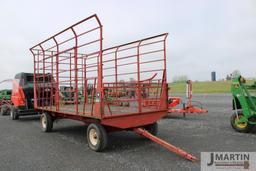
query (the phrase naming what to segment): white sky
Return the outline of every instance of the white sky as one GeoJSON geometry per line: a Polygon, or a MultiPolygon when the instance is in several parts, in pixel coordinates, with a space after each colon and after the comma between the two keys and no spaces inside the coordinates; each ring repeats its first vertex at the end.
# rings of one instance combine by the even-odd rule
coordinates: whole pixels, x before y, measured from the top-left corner
{"type": "Polygon", "coordinates": [[[29,0],[16,1],[12,0],[0,0],[0,57],[1,61],[0,72],[0,80],[14,77],[15,73],[22,72],[33,72],[33,63],[29,48],[61,30],[78,21],[91,15],[96,13],[99,17],[104,27],[104,47],[107,47],[128,42],[146,37],[156,35],[165,32],[169,32],[167,53],[168,63],[168,80],[171,81],[174,76],[181,75],[186,75],[193,80],[210,80],[210,71],[217,71],[217,79],[223,78],[234,70],[238,68],[245,77],[256,77],[256,0],[142,0],[128,0],[130,1],[112,0],[103,1],[96,0],[92,1],[86,0],[81,1],[53,0],[45,0],[41,1],[29,0]]]}

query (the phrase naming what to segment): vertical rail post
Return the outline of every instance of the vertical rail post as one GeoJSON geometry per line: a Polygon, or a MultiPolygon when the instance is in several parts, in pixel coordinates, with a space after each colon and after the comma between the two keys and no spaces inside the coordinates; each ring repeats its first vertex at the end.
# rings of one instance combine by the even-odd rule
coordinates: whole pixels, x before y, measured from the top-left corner
{"type": "Polygon", "coordinates": [[[160,99],[159,107],[163,109],[167,109],[168,107],[168,85],[166,79],[166,41],[168,34],[169,33],[166,33],[163,41],[164,42],[163,47],[164,45],[164,67],[162,81],[160,99]]]}
{"type": "MultiPolygon", "coordinates": [[[[33,89],[34,95],[34,105],[35,109],[37,106],[37,102],[36,87],[36,77],[35,79],[36,73],[36,59],[35,54],[31,48],[30,50],[33,55],[33,59],[34,63],[33,68],[34,66],[34,70],[33,74],[34,72],[33,77],[33,83],[34,91],[33,89]]],[[[38,53],[39,55],[39,51],[37,51],[38,53]]]]}
{"type": "MultiPolygon", "coordinates": [[[[37,95],[37,101],[38,99],[37,103],[39,106],[40,107],[41,106],[40,99],[41,90],[39,89],[41,89],[40,80],[41,79],[38,79],[39,84],[37,84],[37,90],[38,88],[37,95]]],[[[40,62],[39,58],[40,59],[39,55],[40,55],[38,50],[38,54],[37,59],[38,59],[37,64],[37,71],[36,78],[39,78],[38,76],[40,72],[40,62]]]]}
{"type": "Polygon", "coordinates": [[[85,79],[84,84],[84,95],[85,101],[84,99],[86,105],[88,102],[88,93],[87,92],[88,88],[87,84],[88,85],[87,77],[87,73],[85,72],[87,72],[86,65],[86,60],[87,56],[84,60],[84,81],[85,79]]]}
{"type": "Polygon", "coordinates": [[[118,83],[118,73],[117,66],[118,68],[117,63],[117,53],[119,49],[119,47],[117,47],[115,53],[115,84],[116,88],[115,86],[115,92],[116,96],[115,100],[117,100],[118,94],[117,81],[118,83]]]}
{"type": "Polygon", "coordinates": [[[78,37],[73,27],[71,27],[71,29],[75,37],[75,41],[74,54],[74,63],[75,79],[75,109],[77,115],[78,113],[78,69],[77,65],[78,65],[77,61],[78,61],[77,55],[78,47],[78,37]]]}
{"type": "Polygon", "coordinates": [[[103,41],[102,43],[103,37],[103,27],[97,15],[95,15],[95,19],[96,19],[99,25],[99,34],[100,38],[99,47],[99,53],[97,59],[97,64],[98,76],[97,81],[97,97],[99,94],[99,100],[95,105],[97,106],[94,108],[94,112],[93,114],[98,117],[102,118],[102,116],[104,113],[104,96],[103,79],[103,73],[102,69],[103,65],[102,57],[103,53],[103,41]]]}
{"type": "MultiPolygon", "coordinates": [[[[72,93],[73,89],[71,89],[72,85],[72,55],[70,52],[70,58],[69,63],[70,61],[69,66],[69,72],[70,76],[69,80],[70,78],[69,85],[69,98],[71,101],[72,97],[72,93]]],[[[65,89],[64,87],[64,90],[65,91],[68,91],[66,90],[65,89]]]]}
{"type": "Polygon", "coordinates": [[[192,81],[191,80],[187,80],[186,85],[186,93],[188,100],[187,106],[188,104],[188,106],[192,106],[192,81]]]}
{"type": "MultiPolygon", "coordinates": [[[[80,64],[81,68],[79,68],[81,72],[81,88],[83,94],[84,82],[84,66],[83,68],[84,64],[84,61],[82,56],[80,57],[81,61],[81,66],[80,64]]],[[[84,109],[82,109],[83,113],[84,115],[84,109]]],[[[80,101],[81,102],[82,102],[81,98],[80,101]]],[[[78,96],[80,94],[79,92],[78,96]]],[[[79,96],[78,99],[79,101],[79,96]]]]}
{"type": "Polygon", "coordinates": [[[51,53],[51,73],[50,77],[51,91],[50,103],[51,107],[50,105],[50,110],[52,110],[52,107],[54,103],[53,103],[54,101],[53,97],[54,99],[53,93],[54,95],[53,90],[53,50],[51,53]]]}
{"type": "Polygon", "coordinates": [[[91,116],[93,116],[94,102],[94,98],[96,86],[96,78],[94,78],[94,82],[92,91],[91,96],[92,103],[91,110],[91,116]]]}
{"type": "Polygon", "coordinates": [[[84,73],[83,76],[84,81],[83,88],[83,95],[84,99],[83,110],[83,115],[85,112],[85,106],[87,103],[87,86],[86,71],[86,58],[82,61],[84,61],[82,67],[83,68],[82,71],[84,73]]]}
{"type": "MultiPolygon", "coordinates": [[[[45,96],[44,98],[45,94],[45,52],[41,44],[39,44],[39,48],[40,47],[42,51],[42,55],[43,67],[42,66],[43,74],[43,79],[42,83],[43,81],[42,85],[43,83],[42,88],[42,97],[41,98],[42,102],[42,106],[43,110],[45,106],[44,107],[45,100],[45,96]]],[[[39,75],[40,77],[42,76],[40,75],[39,75]]]]}
{"type": "Polygon", "coordinates": [[[53,39],[56,44],[56,50],[57,48],[56,57],[56,111],[59,111],[59,45],[55,37],[53,37],[53,39]]]}
{"type": "Polygon", "coordinates": [[[140,41],[137,47],[137,80],[138,88],[137,86],[138,92],[137,94],[138,98],[137,96],[138,100],[138,112],[141,113],[142,111],[142,103],[141,94],[141,90],[140,75],[140,48],[139,50],[140,46],[140,45],[142,41],[140,41]]]}
{"type": "Polygon", "coordinates": [[[99,70],[99,79],[98,83],[100,86],[100,112],[101,118],[104,112],[104,97],[103,82],[103,73],[102,69],[103,65],[102,57],[103,51],[103,41],[102,43],[103,35],[103,31],[101,23],[100,26],[100,45],[99,60],[100,58],[99,65],[100,65],[99,70]]]}

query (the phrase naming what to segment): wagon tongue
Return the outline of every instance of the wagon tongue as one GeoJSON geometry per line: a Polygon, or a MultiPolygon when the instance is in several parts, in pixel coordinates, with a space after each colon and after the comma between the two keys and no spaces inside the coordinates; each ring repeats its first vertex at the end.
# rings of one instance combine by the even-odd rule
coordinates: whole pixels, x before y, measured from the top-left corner
{"type": "Polygon", "coordinates": [[[133,131],[155,142],[164,147],[168,150],[177,154],[178,155],[179,155],[184,158],[193,162],[195,162],[199,160],[194,156],[179,148],[174,146],[159,138],[149,133],[149,132],[142,128],[134,128],[133,131]]]}

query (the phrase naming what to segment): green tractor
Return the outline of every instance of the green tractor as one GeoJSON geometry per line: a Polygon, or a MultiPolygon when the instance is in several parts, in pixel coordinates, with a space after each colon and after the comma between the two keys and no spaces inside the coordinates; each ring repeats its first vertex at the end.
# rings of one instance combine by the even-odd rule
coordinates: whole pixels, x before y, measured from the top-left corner
{"type": "Polygon", "coordinates": [[[11,97],[12,92],[13,91],[7,89],[1,90],[0,91],[0,115],[6,115],[10,114],[11,97]]]}
{"type": "Polygon", "coordinates": [[[241,76],[238,76],[232,80],[231,90],[233,99],[233,107],[234,113],[231,117],[231,125],[236,131],[246,133],[250,132],[252,129],[256,124],[256,82],[253,83],[255,84],[246,84],[246,80],[241,76]]]}

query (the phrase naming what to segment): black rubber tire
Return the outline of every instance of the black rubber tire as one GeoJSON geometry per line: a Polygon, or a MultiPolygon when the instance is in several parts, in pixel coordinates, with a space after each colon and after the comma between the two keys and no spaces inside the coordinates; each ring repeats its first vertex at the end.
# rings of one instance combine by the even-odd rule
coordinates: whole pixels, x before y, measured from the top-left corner
{"type": "MultiPolygon", "coordinates": [[[[243,128],[241,128],[237,127],[236,123],[235,125],[236,113],[233,113],[230,119],[230,121],[232,128],[238,132],[244,133],[248,133],[253,129],[254,125],[247,123],[247,126],[243,128]]],[[[238,117],[240,115],[243,115],[241,111],[239,111],[238,113],[238,117]]]]}
{"type": "Polygon", "coordinates": [[[0,115],[9,115],[10,114],[10,110],[9,105],[4,104],[3,106],[2,104],[0,111],[0,115]]]}
{"type": "Polygon", "coordinates": [[[4,116],[5,114],[3,105],[0,110],[0,115],[4,116]]]}
{"type": "Polygon", "coordinates": [[[53,127],[53,119],[51,115],[47,113],[43,113],[41,116],[40,120],[41,124],[41,128],[43,132],[51,132],[53,127]]]}
{"type": "Polygon", "coordinates": [[[148,131],[150,133],[155,136],[158,134],[158,124],[156,121],[155,123],[148,125],[144,126],[144,129],[148,131]]]}
{"type": "Polygon", "coordinates": [[[17,110],[14,106],[11,106],[10,109],[10,118],[13,120],[18,120],[19,118],[19,116],[17,110]]]}
{"type": "Polygon", "coordinates": [[[97,152],[103,151],[107,146],[108,144],[108,137],[107,133],[105,129],[102,125],[96,123],[92,123],[88,126],[87,131],[87,140],[89,148],[97,152]],[[96,144],[91,141],[90,135],[91,131],[95,131],[96,135],[95,142],[96,140],[96,144]]]}

